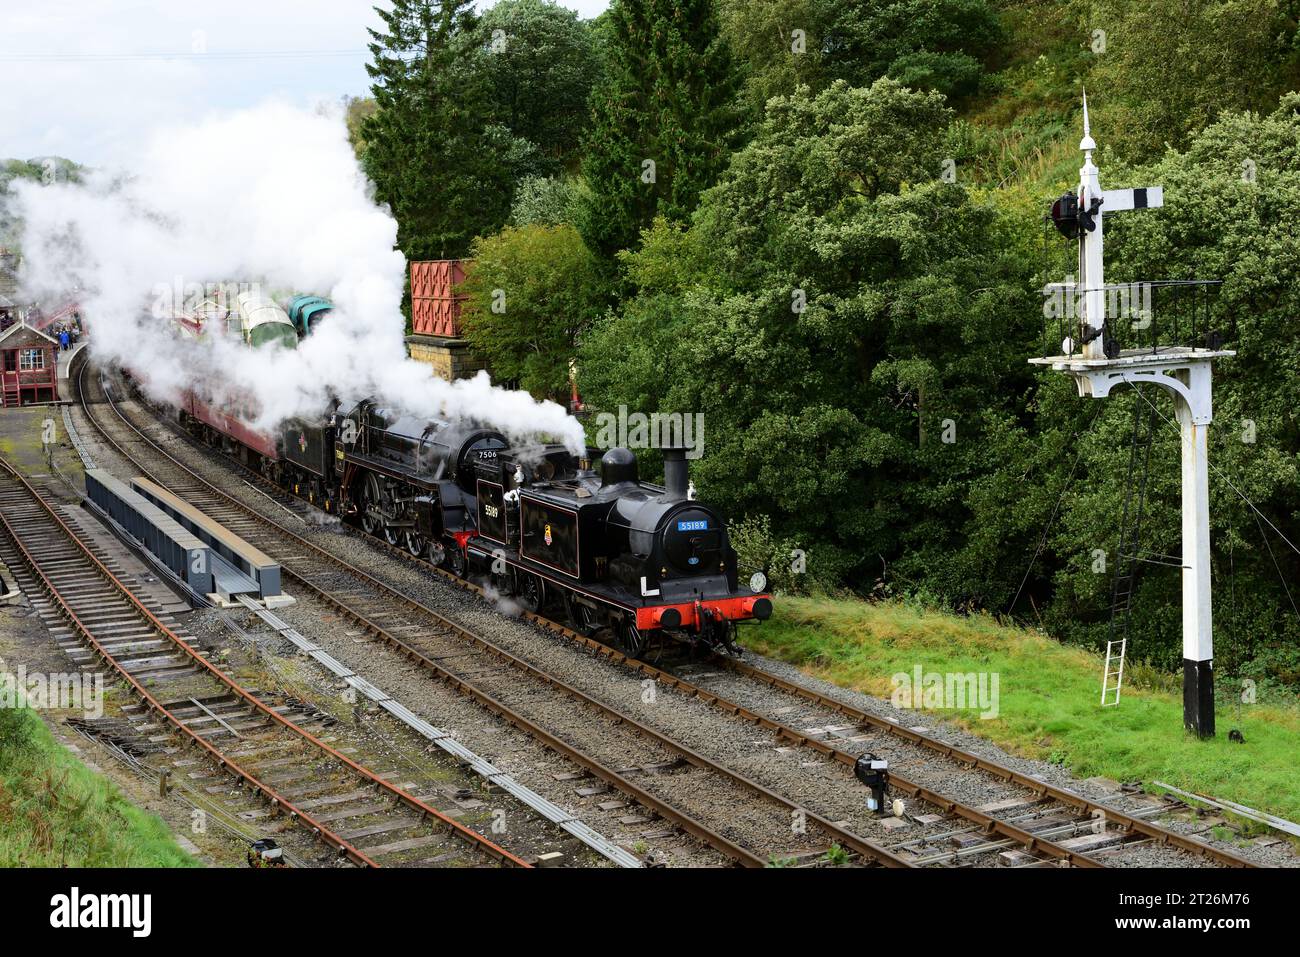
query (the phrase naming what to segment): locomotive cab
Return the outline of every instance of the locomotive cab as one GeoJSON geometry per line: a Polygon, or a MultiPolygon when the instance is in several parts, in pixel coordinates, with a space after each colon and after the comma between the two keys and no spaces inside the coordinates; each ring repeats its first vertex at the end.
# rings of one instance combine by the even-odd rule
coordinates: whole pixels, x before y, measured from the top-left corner
{"type": "Polygon", "coordinates": [[[357,517],[365,530],[395,544],[402,543],[413,556],[428,554],[437,565],[449,556],[457,573],[462,570],[462,540],[475,532],[476,465],[494,458],[507,446],[502,434],[472,424],[396,415],[364,399],[339,423],[335,468],[347,497],[347,511],[357,517]]]}

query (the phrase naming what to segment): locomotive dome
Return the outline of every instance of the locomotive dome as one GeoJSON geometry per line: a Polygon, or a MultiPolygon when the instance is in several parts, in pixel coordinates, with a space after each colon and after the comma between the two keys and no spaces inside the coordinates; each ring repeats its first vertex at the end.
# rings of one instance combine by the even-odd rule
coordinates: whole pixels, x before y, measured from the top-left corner
{"type": "Polygon", "coordinates": [[[601,470],[602,486],[608,486],[624,482],[638,482],[638,473],[636,456],[629,449],[621,447],[615,447],[606,452],[601,459],[601,470]]]}

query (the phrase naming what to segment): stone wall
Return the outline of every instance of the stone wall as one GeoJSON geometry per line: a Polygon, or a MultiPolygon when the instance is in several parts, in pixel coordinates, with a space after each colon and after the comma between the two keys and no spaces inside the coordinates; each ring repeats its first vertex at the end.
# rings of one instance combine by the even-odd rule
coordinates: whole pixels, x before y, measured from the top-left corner
{"type": "Polygon", "coordinates": [[[487,364],[472,353],[467,340],[455,339],[416,334],[405,338],[411,358],[430,365],[436,375],[449,381],[457,379],[473,377],[480,369],[485,369],[487,364]]]}

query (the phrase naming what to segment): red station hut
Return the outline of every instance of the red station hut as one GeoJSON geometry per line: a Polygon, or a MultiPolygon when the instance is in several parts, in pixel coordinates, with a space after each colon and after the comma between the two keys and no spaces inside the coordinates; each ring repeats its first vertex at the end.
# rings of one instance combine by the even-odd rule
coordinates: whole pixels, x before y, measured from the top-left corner
{"type": "Polygon", "coordinates": [[[7,326],[0,334],[0,406],[18,406],[37,403],[58,401],[57,374],[57,343],[53,338],[19,320],[7,326]]]}

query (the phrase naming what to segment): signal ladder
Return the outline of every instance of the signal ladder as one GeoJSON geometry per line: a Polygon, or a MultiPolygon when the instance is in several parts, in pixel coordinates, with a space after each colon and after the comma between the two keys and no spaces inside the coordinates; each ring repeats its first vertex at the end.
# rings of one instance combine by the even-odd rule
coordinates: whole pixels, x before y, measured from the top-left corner
{"type": "Polygon", "coordinates": [[[1167,556],[1161,556],[1164,560],[1144,558],[1139,550],[1145,509],[1151,450],[1156,423],[1156,408],[1140,392],[1140,386],[1134,384],[1135,399],[1133,428],[1121,521],[1120,537],[1112,593],[1112,605],[1100,703],[1104,706],[1115,706],[1119,704],[1128,642],[1132,603],[1141,563],[1174,564],[1167,556]]]}

